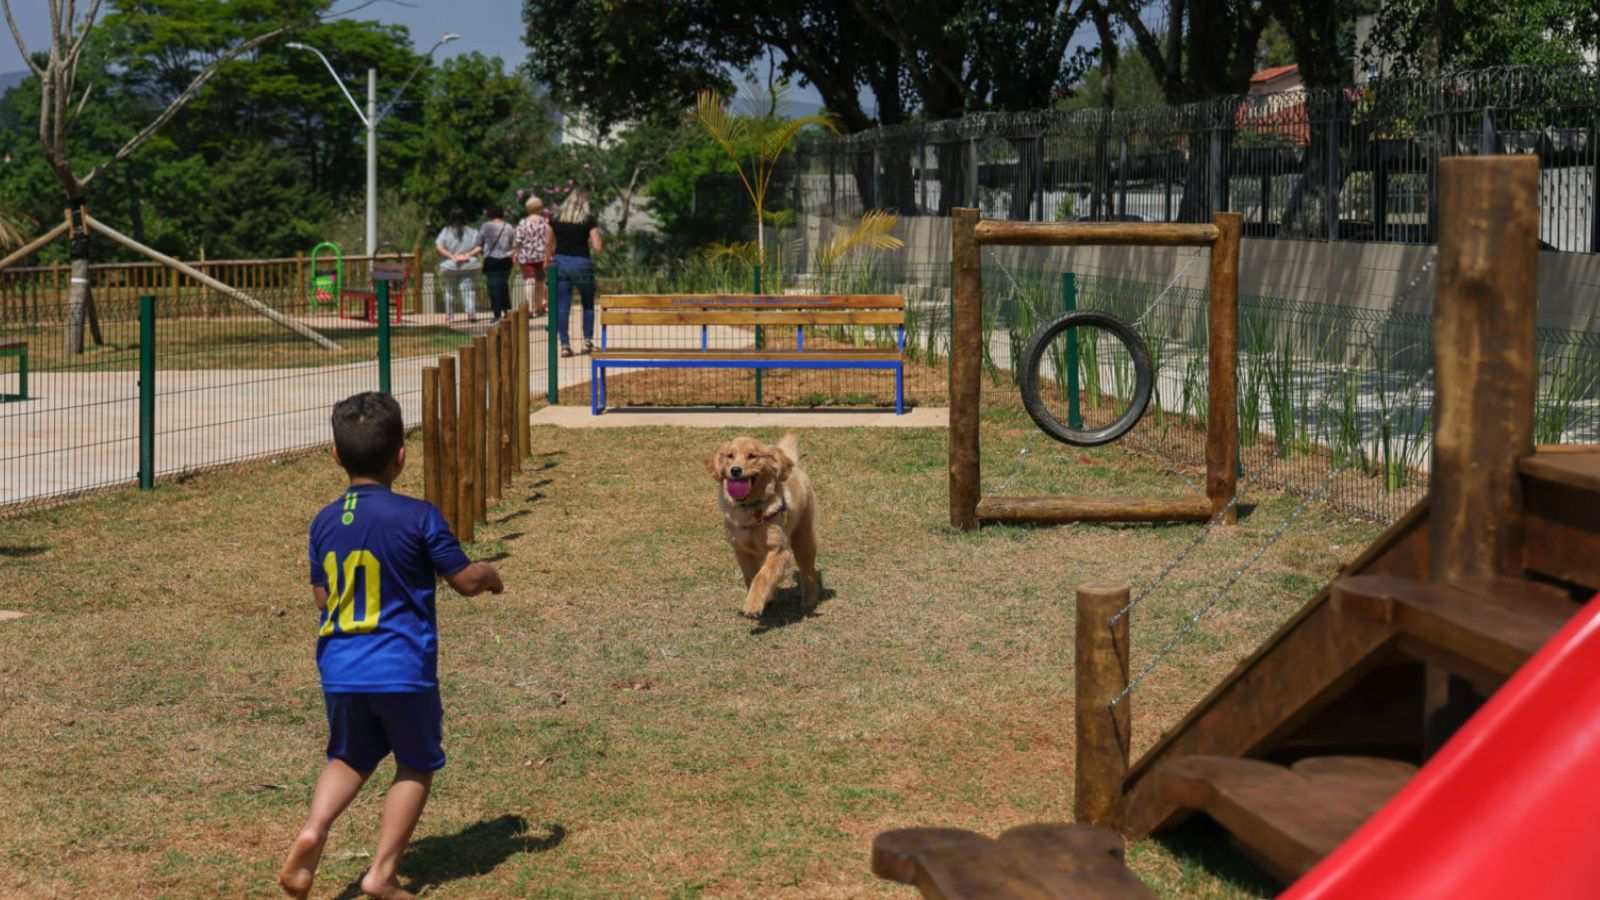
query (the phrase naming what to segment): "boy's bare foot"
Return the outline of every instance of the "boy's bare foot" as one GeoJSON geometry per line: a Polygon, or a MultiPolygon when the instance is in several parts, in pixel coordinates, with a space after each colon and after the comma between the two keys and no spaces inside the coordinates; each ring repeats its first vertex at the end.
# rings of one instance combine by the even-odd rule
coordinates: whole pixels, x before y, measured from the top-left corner
{"type": "Polygon", "coordinates": [[[369,870],[363,877],[360,885],[364,894],[378,900],[415,900],[416,895],[402,888],[399,883],[397,878],[391,876],[386,880],[381,880],[369,870]]]}
{"type": "Polygon", "coordinates": [[[305,900],[311,889],[327,835],[304,829],[295,839],[277,879],[279,885],[288,896],[301,900],[305,900]]]}

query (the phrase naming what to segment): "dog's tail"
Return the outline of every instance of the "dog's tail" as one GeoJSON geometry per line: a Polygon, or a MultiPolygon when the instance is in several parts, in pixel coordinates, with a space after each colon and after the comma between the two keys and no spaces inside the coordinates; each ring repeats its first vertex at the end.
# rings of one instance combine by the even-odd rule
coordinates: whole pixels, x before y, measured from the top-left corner
{"type": "Polygon", "coordinates": [[[798,452],[798,441],[797,436],[791,432],[783,435],[780,439],[777,445],[792,461],[798,463],[799,459],[798,452]]]}

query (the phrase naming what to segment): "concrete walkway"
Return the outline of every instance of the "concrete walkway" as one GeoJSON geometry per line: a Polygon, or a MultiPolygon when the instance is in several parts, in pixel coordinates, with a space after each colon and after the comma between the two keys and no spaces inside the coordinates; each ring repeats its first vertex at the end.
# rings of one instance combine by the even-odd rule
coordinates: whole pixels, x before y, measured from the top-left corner
{"type": "Polygon", "coordinates": [[[948,426],[949,412],[947,408],[915,407],[903,415],[877,409],[850,408],[824,409],[739,408],[735,407],[645,408],[610,410],[599,416],[593,415],[587,407],[558,406],[541,408],[530,417],[532,424],[571,428],[616,428],[657,426],[696,428],[827,428],[850,427],[911,428],[944,428],[948,426]]]}

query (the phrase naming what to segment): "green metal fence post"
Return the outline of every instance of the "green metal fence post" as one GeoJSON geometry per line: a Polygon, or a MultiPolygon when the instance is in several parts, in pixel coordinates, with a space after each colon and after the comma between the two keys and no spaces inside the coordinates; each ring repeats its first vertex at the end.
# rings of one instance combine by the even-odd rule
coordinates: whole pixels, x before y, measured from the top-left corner
{"type": "Polygon", "coordinates": [[[558,317],[558,303],[557,299],[559,272],[551,266],[548,273],[547,339],[547,402],[553,406],[558,404],[559,385],[558,360],[558,341],[556,321],[558,317]]]}
{"type": "Polygon", "coordinates": [[[376,285],[378,345],[379,391],[386,394],[392,393],[390,309],[389,284],[388,280],[379,280],[376,285]]]}
{"type": "MultiPolygon", "coordinates": [[[[1080,405],[1079,391],[1078,352],[1076,329],[1067,329],[1066,374],[1066,387],[1068,410],[1068,427],[1077,431],[1083,427],[1080,405]]],[[[1067,272],[1062,275],[1061,292],[1064,311],[1068,313],[1076,311],[1076,298],[1075,273],[1067,272]]]]}
{"type": "MultiPolygon", "coordinates": [[[[755,406],[763,406],[763,372],[760,368],[755,373],[755,406]]],[[[762,266],[758,263],[754,266],[753,275],[753,293],[759,295],[762,291],[762,266]]],[[[758,350],[764,347],[764,340],[763,327],[758,324],[755,328],[755,345],[758,350]]]]}
{"type": "Polygon", "coordinates": [[[155,482],[155,384],[156,340],[155,298],[152,294],[139,297],[140,360],[139,365],[139,458],[138,481],[141,490],[153,490],[155,482]]]}

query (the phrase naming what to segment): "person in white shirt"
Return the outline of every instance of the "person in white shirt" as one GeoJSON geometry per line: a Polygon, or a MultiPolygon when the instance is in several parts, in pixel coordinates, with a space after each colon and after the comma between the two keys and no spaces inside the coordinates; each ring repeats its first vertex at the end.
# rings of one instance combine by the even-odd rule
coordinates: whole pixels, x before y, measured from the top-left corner
{"type": "Polygon", "coordinates": [[[467,322],[475,321],[475,302],[474,279],[481,266],[479,258],[482,252],[478,230],[465,224],[466,217],[461,209],[451,211],[448,224],[440,231],[436,241],[436,248],[441,258],[439,270],[444,285],[447,322],[453,321],[456,297],[459,292],[467,322]]]}

